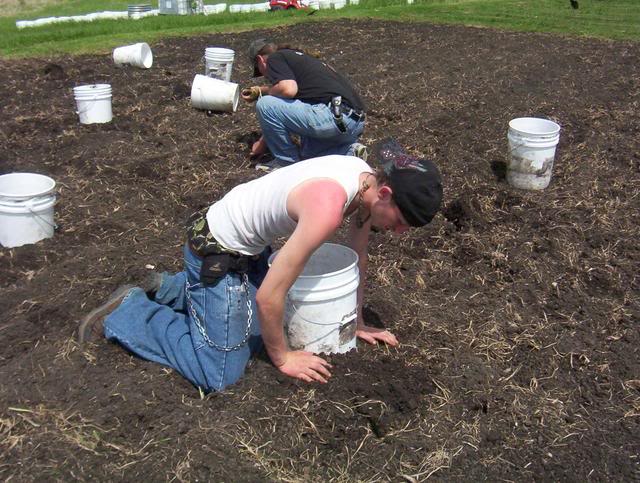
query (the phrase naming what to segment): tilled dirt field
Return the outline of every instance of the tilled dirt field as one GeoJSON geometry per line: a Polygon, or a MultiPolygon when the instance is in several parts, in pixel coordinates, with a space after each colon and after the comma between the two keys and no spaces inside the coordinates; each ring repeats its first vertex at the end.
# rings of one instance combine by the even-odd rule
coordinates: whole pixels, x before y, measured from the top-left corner
{"type": "Polygon", "coordinates": [[[155,61],[150,71],[116,68],[108,55],[0,62],[0,172],[31,171],[53,176],[59,187],[56,236],[38,244],[0,251],[0,477],[5,480],[112,480],[325,481],[514,480],[627,481],[640,477],[639,243],[640,227],[640,47],[636,44],[456,27],[361,21],[305,24],[273,31],[166,40],[152,44],[155,61]],[[357,352],[331,358],[335,374],[327,385],[300,384],[281,375],[265,359],[253,362],[242,381],[225,392],[204,396],[173,371],[136,358],[105,340],[81,349],[73,340],[78,320],[120,284],[138,280],[150,266],[169,271],[180,270],[184,221],[191,212],[216,200],[231,186],[257,175],[247,158],[249,141],[259,130],[252,105],[242,104],[236,113],[207,116],[189,106],[192,77],[201,72],[204,47],[222,44],[237,50],[233,79],[245,87],[253,82],[245,52],[250,39],[266,34],[293,45],[314,49],[354,81],[369,105],[365,143],[394,135],[414,153],[424,153],[439,163],[445,183],[445,207],[430,226],[399,237],[373,235],[366,309],[368,320],[388,326],[402,341],[398,349],[359,345],[357,352]],[[563,125],[550,187],[540,192],[514,190],[504,181],[507,123],[512,118],[531,115],[550,118],[563,125]],[[71,87],[100,81],[112,84],[114,120],[107,125],[79,125],[71,87]]]}

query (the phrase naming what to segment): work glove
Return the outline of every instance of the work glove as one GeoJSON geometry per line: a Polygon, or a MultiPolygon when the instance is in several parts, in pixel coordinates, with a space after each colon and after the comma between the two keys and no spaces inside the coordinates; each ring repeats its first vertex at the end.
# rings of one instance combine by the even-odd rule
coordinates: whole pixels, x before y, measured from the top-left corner
{"type": "Polygon", "coordinates": [[[258,98],[262,96],[262,94],[260,86],[253,86],[241,90],[241,97],[247,102],[255,102],[258,98]]]}

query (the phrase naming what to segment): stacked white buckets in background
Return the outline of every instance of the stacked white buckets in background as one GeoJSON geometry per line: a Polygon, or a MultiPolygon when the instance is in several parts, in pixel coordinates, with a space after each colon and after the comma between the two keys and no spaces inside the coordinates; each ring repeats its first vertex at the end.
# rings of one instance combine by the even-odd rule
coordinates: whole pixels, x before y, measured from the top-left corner
{"type": "Polygon", "coordinates": [[[112,121],[112,90],[110,84],[93,84],[74,87],[73,90],[80,122],[83,124],[104,123],[112,121]]]}
{"type": "Polygon", "coordinates": [[[31,244],[53,236],[55,227],[54,220],[54,207],[56,200],[54,191],[56,184],[54,180],[46,176],[32,173],[11,173],[0,176],[0,244],[8,248],[31,244]]]}
{"type": "Polygon", "coordinates": [[[237,110],[240,94],[240,89],[238,84],[230,82],[235,53],[232,49],[217,47],[207,47],[204,54],[205,68],[205,75],[195,75],[192,85],[191,94],[191,103],[194,108],[211,111],[228,112],[233,112],[237,110]]]}

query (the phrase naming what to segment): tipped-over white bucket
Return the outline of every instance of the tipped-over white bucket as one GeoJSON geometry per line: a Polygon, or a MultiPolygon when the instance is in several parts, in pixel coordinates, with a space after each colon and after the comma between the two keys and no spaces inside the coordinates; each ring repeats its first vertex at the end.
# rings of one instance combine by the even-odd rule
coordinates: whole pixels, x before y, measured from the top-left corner
{"type": "Polygon", "coordinates": [[[191,103],[193,107],[199,109],[226,112],[235,112],[238,106],[240,89],[238,84],[208,77],[203,75],[197,74],[194,78],[191,91],[191,103]]]}
{"type": "Polygon", "coordinates": [[[55,227],[54,220],[54,208],[56,197],[53,192],[56,184],[54,180],[46,176],[32,173],[13,173],[0,176],[0,244],[8,248],[31,244],[53,236],[55,227]]]}
{"type": "Polygon", "coordinates": [[[204,59],[205,61],[205,75],[214,78],[230,82],[235,53],[232,49],[216,47],[209,47],[205,49],[204,59]]]}
{"type": "MultiPolygon", "coordinates": [[[[348,247],[331,243],[325,243],[316,250],[310,258],[301,274],[289,290],[286,303],[284,325],[289,345],[292,350],[303,350],[315,353],[344,353],[356,348],[357,296],[357,291],[359,283],[358,254],[348,247]]],[[[270,266],[278,252],[274,252],[269,261],[270,266]]]]}
{"type": "Polygon", "coordinates": [[[535,190],[545,189],[550,183],[556,148],[559,141],[560,126],[555,122],[545,119],[524,117],[514,119],[509,122],[508,137],[509,152],[510,158],[507,168],[507,180],[509,184],[517,188],[535,190]]]}
{"type": "Polygon", "coordinates": [[[93,84],[75,87],[73,90],[80,122],[81,124],[104,123],[112,121],[112,92],[110,84],[93,84]]]}
{"type": "Polygon", "coordinates": [[[113,60],[116,65],[121,65],[128,64],[136,67],[148,69],[153,65],[153,55],[148,43],[143,42],[119,47],[113,50],[113,60]]]}

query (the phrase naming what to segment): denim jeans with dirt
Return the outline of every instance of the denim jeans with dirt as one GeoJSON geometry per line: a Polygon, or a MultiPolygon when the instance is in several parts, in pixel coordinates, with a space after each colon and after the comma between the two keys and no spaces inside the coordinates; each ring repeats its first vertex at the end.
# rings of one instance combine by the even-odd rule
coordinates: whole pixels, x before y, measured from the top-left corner
{"type": "Polygon", "coordinates": [[[338,128],[332,113],[328,105],[320,104],[311,105],[295,99],[286,99],[273,96],[262,96],[256,104],[257,115],[265,141],[273,157],[287,163],[328,155],[354,155],[353,146],[358,140],[364,129],[364,119],[356,120],[345,115],[341,116],[347,132],[341,132],[338,128]],[[301,139],[301,148],[297,146],[291,138],[291,134],[298,134],[301,139]]]}
{"type": "Polygon", "coordinates": [[[194,384],[206,391],[218,391],[235,382],[241,377],[251,356],[262,349],[262,340],[255,302],[255,295],[268,269],[267,260],[271,249],[266,249],[257,260],[252,260],[247,275],[229,272],[213,286],[203,286],[200,281],[201,261],[186,244],[184,250],[184,271],[174,275],[163,274],[162,283],[153,300],[149,299],[142,288],[132,288],[119,307],[104,320],[105,335],[109,340],[116,341],[138,356],[173,368],[194,384]]]}

